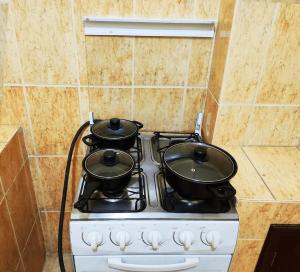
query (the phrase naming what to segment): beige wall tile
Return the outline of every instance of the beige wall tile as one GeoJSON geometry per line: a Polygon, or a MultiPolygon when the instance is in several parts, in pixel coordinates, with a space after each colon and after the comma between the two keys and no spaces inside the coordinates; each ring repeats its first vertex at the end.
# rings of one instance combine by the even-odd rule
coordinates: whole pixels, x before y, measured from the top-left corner
{"type": "Polygon", "coordinates": [[[20,258],[20,256],[18,250],[16,241],[14,237],[13,229],[10,221],[9,216],[8,207],[7,209],[6,201],[2,201],[0,204],[0,214],[1,218],[0,231],[0,271],[11,271],[17,268],[18,262],[20,258]]]}
{"type": "Polygon", "coordinates": [[[16,34],[14,24],[14,11],[13,6],[14,5],[10,4],[8,10],[8,19],[6,33],[6,41],[7,41],[5,49],[5,55],[3,73],[4,71],[3,78],[3,82],[6,83],[20,83],[22,82],[21,75],[21,69],[18,50],[16,34]]]}
{"type": "Polygon", "coordinates": [[[275,215],[272,223],[277,224],[300,224],[300,204],[298,203],[284,203],[280,204],[275,215]]]}
{"type": "Polygon", "coordinates": [[[193,89],[187,89],[186,92],[184,111],[183,118],[183,122],[181,130],[191,132],[195,130],[195,126],[197,118],[197,113],[204,110],[204,106],[205,100],[206,90],[202,89],[198,89],[197,88],[193,89]]]}
{"type": "Polygon", "coordinates": [[[226,145],[240,145],[244,143],[244,140],[248,123],[252,108],[251,106],[224,106],[220,106],[216,122],[213,139],[213,143],[217,144],[226,145]]]}
{"type": "Polygon", "coordinates": [[[300,73],[300,56],[299,35],[295,35],[295,33],[299,33],[300,29],[300,6],[293,4],[281,4],[279,16],[275,24],[275,32],[272,38],[266,61],[265,69],[262,78],[262,80],[257,98],[258,103],[294,104],[300,104],[300,91],[299,93],[300,79],[299,75],[300,73]]]}
{"type": "Polygon", "coordinates": [[[229,39],[228,37],[222,37],[220,33],[220,32],[217,31],[212,55],[212,60],[210,73],[208,83],[208,87],[212,94],[213,94],[217,101],[219,101],[219,97],[220,97],[223,80],[224,72],[228,49],[229,39]]]}
{"type": "Polygon", "coordinates": [[[20,171],[24,161],[22,156],[17,134],[15,134],[15,135],[11,140],[9,144],[7,144],[3,150],[0,155],[0,170],[2,182],[4,189],[5,193],[12,184],[17,175],[20,171]]]}
{"type": "Polygon", "coordinates": [[[73,88],[39,87],[28,87],[27,91],[30,107],[30,112],[37,152],[40,154],[67,154],[71,141],[79,125],[79,105],[77,89],[73,88]]]}
{"type": "Polygon", "coordinates": [[[237,246],[230,267],[230,272],[253,272],[254,270],[259,257],[260,252],[263,245],[263,240],[238,240],[237,246]]]}
{"type": "Polygon", "coordinates": [[[255,107],[252,115],[249,121],[247,135],[246,140],[246,144],[253,145],[284,145],[295,146],[299,144],[300,136],[300,107],[255,107]]]}
{"type": "Polygon", "coordinates": [[[33,229],[28,241],[27,245],[22,255],[24,264],[25,272],[39,272],[43,271],[43,269],[45,258],[45,251],[41,229],[39,222],[36,222],[33,229]]]}
{"type": "Polygon", "coordinates": [[[135,16],[141,17],[160,18],[192,18],[193,11],[194,5],[193,0],[136,0],[136,9],[135,16]]]}
{"type": "Polygon", "coordinates": [[[86,56],[88,76],[88,83],[91,85],[130,85],[132,82],[132,63],[133,59],[132,52],[132,46],[133,38],[121,37],[100,37],[90,36],[86,38],[86,56]]]}
{"type": "Polygon", "coordinates": [[[44,208],[44,193],[42,184],[41,179],[40,169],[39,167],[38,158],[36,157],[29,157],[29,160],[28,160],[33,184],[33,188],[35,193],[38,210],[44,208]]]}
{"type": "Polygon", "coordinates": [[[24,249],[25,245],[35,221],[36,212],[33,207],[34,204],[31,197],[30,192],[29,183],[26,174],[24,166],[16,179],[7,193],[6,198],[7,196],[7,202],[8,206],[11,216],[17,239],[17,241],[21,251],[24,249]],[[17,201],[15,200],[17,195],[17,201]]]}
{"type": "Polygon", "coordinates": [[[25,82],[40,83],[40,82],[51,83],[76,83],[76,70],[77,63],[75,53],[75,46],[73,42],[73,36],[71,8],[70,1],[65,0],[61,1],[60,0],[48,1],[44,0],[40,1],[34,0],[30,0],[25,2],[21,0],[16,0],[14,3],[14,21],[19,49],[24,79],[25,82]]]}
{"type": "Polygon", "coordinates": [[[210,39],[194,39],[196,40],[192,40],[192,44],[190,60],[189,66],[188,85],[189,86],[206,86],[208,74],[208,68],[211,52],[212,44],[212,40],[210,39]]]}
{"type": "Polygon", "coordinates": [[[208,19],[214,18],[218,18],[218,14],[220,2],[220,0],[212,0],[208,1],[204,0],[194,0],[195,9],[194,12],[196,18],[204,19],[205,18],[210,18],[208,19]]]}
{"type": "Polygon", "coordinates": [[[240,223],[239,234],[239,238],[264,239],[268,231],[269,227],[272,221],[279,205],[271,202],[255,202],[239,201],[237,205],[237,209],[239,216],[240,223]]]}
{"type": "Polygon", "coordinates": [[[24,132],[25,138],[26,147],[29,154],[33,154],[33,145],[31,132],[27,116],[25,104],[25,99],[23,93],[23,87],[4,87],[4,96],[0,100],[0,124],[7,124],[19,126],[22,126],[24,132]]]}
{"type": "Polygon", "coordinates": [[[90,110],[94,112],[95,118],[104,119],[109,119],[115,117],[130,119],[131,117],[131,104],[132,88],[125,88],[119,89],[113,88],[111,89],[107,88],[103,89],[93,88],[88,89],[90,105],[90,110]]]}
{"type": "MultiPolygon", "coordinates": [[[[74,1],[74,5],[75,23],[76,31],[77,49],[79,66],[80,80],[80,84],[88,84],[87,70],[86,57],[86,36],[84,35],[84,31],[83,16],[104,16],[121,17],[125,16],[128,17],[132,17],[133,8],[132,7],[133,0],[118,0],[114,1],[108,0],[80,0],[78,1],[74,1]]],[[[96,54],[99,55],[99,52],[96,54]]]]}
{"type": "Polygon", "coordinates": [[[30,204],[32,207],[34,211],[34,214],[37,214],[38,212],[37,202],[35,194],[36,194],[34,189],[33,180],[31,173],[29,160],[27,158],[27,162],[26,160],[24,167],[25,176],[26,174],[25,179],[27,183],[23,185],[26,186],[30,200],[30,204]]]}
{"type": "MultiPolygon", "coordinates": [[[[60,212],[47,212],[47,227],[49,231],[48,231],[46,236],[44,236],[45,241],[47,246],[49,246],[47,249],[47,253],[57,253],[57,244],[58,228],[59,218],[60,212]]],[[[70,212],[66,212],[65,215],[64,225],[63,240],[63,252],[65,253],[69,253],[70,251],[70,235],[69,228],[70,212]]]]}
{"type": "Polygon", "coordinates": [[[0,125],[0,142],[5,143],[9,142],[17,132],[18,131],[18,127],[13,125],[0,125]]]}
{"type": "Polygon", "coordinates": [[[215,122],[217,117],[218,109],[219,106],[210,91],[207,91],[206,101],[205,103],[203,121],[202,127],[203,133],[203,137],[205,141],[211,143],[213,136],[215,126],[215,122]]]}
{"type": "Polygon", "coordinates": [[[235,0],[220,0],[219,16],[218,21],[218,31],[222,31],[229,32],[229,34],[231,30],[234,13],[236,2],[235,0]]]}
{"type": "Polygon", "coordinates": [[[180,131],[181,110],[183,94],[183,89],[135,89],[134,100],[134,107],[133,118],[143,123],[146,131],[151,131],[157,130],[168,131],[180,131]]]}
{"type": "Polygon", "coordinates": [[[222,89],[222,101],[227,102],[253,102],[256,92],[256,88],[261,70],[264,62],[265,54],[272,28],[272,21],[276,5],[265,1],[240,1],[237,5],[237,10],[232,29],[231,37],[222,89]]]}
{"type": "Polygon", "coordinates": [[[244,147],[245,151],[255,167],[263,178],[265,182],[270,189],[277,200],[300,200],[300,151],[295,147],[244,147]]]}
{"type": "MultiPolygon", "coordinates": [[[[65,171],[66,163],[66,157],[40,157],[37,158],[41,173],[41,176],[38,181],[41,185],[43,190],[42,192],[44,204],[43,209],[53,211],[59,211],[61,202],[62,191],[64,180],[65,171]]],[[[67,197],[66,210],[70,211],[72,207],[73,202],[73,198],[75,194],[79,180],[82,168],[81,164],[83,157],[74,157],[71,165],[71,169],[69,179],[68,195],[67,197]]]]}
{"type": "Polygon", "coordinates": [[[135,80],[134,85],[184,85],[186,74],[189,46],[189,39],[169,38],[137,38],[135,45],[135,67],[134,76],[135,80]]]}
{"type": "Polygon", "coordinates": [[[262,179],[257,172],[246,155],[243,151],[241,147],[223,146],[223,148],[227,151],[234,157],[237,162],[238,166],[238,171],[235,177],[231,179],[231,183],[235,188],[237,192],[236,196],[239,199],[245,199],[274,200],[269,190],[262,179]]]}

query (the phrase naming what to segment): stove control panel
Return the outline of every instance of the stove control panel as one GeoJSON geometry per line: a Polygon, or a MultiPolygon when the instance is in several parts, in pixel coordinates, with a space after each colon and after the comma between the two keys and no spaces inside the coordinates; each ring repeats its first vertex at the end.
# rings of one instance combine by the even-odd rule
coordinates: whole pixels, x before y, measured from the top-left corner
{"type": "Polygon", "coordinates": [[[180,253],[197,254],[232,254],[234,250],[238,234],[238,221],[188,221],[170,220],[166,221],[152,220],[107,220],[103,221],[70,221],[71,244],[73,255],[86,255],[121,254],[152,254],[165,253],[176,254],[180,253]]]}

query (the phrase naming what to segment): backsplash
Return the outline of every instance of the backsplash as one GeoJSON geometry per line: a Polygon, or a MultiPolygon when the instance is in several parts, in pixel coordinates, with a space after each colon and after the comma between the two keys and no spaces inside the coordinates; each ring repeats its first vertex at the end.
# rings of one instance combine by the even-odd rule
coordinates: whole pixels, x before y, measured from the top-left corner
{"type": "Polygon", "coordinates": [[[230,38],[221,37],[223,33],[219,32],[216,38],[214,57],[223,56],[217,60],[219,65],[215,67],[213,61],[207,103],[205,111],[206,116],[204,124],[205,136],[216,144],[251,145],[272,145],[297,146],[300,142],[300,81],[299,77],[300,71],[300,50],[299,43],[300,21],[300,5],[293,1],[253,1],[241,0],[236,3],[230,38]],[[229,50],[224,50],[224,44],[229,41],[229,50]]]}
{"type": "Polygon", "coordinates": [[[5,52],[6,38],[5,34],[6,30],[7,20],[8,2],[7,1],[4,1],[0,2],[0,100],[1,100],[3,93],[3,84],[4,62],[5,52]]]}
{"type": "MultiPolygon", "coordinates": [[[[9,5],[8,16],[7,38],[9,45],[7,49],[4,75],[5,95],[0,106],[0,124],[18,124],[23,127],[43,230],[48,253],[55,252],[60,203],[66,159],[71,140],[80,124],[87,120],[89,111],[93,111],[97,118],[121,117],[142,121],[146,130],[194,131],[197,112],[203,110],[206,96],[212,50],[214,39],[197,38],[95,37],[84,36],[82,17],[90,15],[99,16],[167,18],[218,18],[219,0],[208,1],[198,0],[88,0],[55,0],[51,1],[23,0],[12,0],[9,5]]],[[[81,161],[85,152],[82,143],[77,149],[73,163],[66,217],[70,215],[72,199],[81,170],[81,161]]],[[[69,251],[68,232],[66,228],[64,250],[69,251]]]]}

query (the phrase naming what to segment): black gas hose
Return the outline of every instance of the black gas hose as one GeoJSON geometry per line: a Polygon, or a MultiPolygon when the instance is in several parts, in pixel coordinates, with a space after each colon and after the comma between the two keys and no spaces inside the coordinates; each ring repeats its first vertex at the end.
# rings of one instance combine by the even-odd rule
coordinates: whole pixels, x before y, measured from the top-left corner
{"type": "Polygon", "coordinates": [[[63,255],[63,250],[62,246],[63,240],[63,227],[64,221],[65,207],[67,195],[68,187],[69,175],[72,159],[74,149],[77,141],[80,136],[84,130],[88,127],[90,123],[89,122],[85,122],[78,130],[75,135],[72,141],[69,151],[68,156],[65,173],[63,190],[61,202],[60,216],[59,220],[58,237],[58,254],[60,270],[62,272],[66,272],[64,264],[63,255]]]}

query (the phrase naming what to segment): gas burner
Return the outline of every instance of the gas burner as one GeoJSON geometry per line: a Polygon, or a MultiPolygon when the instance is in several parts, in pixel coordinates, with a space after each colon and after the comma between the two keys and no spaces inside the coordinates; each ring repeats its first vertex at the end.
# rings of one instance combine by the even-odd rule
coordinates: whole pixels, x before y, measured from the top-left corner
{"type": "Polygon", "coordinates": [[[216,199],[216,198],[205,200],[192,200],[181,197],[176,191],[169,186],[165,179],[163,174],[161,173],[156,176],[158,184],[161,203],[162,208],[167,212],[182,213],[224,213],[229,211],[231,207],[229,200],[216,199]]]}
{"type": "Polygon", "coordinates": [[[160,164],[160,172],[156,176],[158,187],[161,205],[164,210],[168,212],[181,213],[223,213],[227,212],[231,209],[230,200],[226,200],[220,199],[215,198],[206,200],[196,199],[189,199],[181,197],[174,189],[170,187],[166,180],[165,174],[165,170],[162,157],[165,150],[169,147],[175,144],[186,142],[200,142],[201,138],[198,134],[194,133],[188,134],[174,134],[158,132],[155,132],[153,137],[151,138],[152,150],[153,159],[160,164]]]}
{"type": "MultiPolygon", "coordinates": [[[[84,213],[98,213],[121,212],[123,213],[128,212],[138,212],[144,210],[146,206],[145,185],[145,177],[142,172],[144,172],[140,165],[143,157],[143,150],[141,140],[138,135],[136,138],[135,145],[131,149],[126,151],[132,155],[136,162],[136,166],[131,175],[131,179],[129,185],[124,190],[115,192],[101,191],[101,184],[96,182],[87,182],[87,176],[83,174],[82,179],[81,186],[77,201],[73,206],[84,213]],[[90,192],[91,197],[87,199],[84,195],[85,192],[90,192]]],[[[88,147],[88,154],[94,152],[100,148],[96,145],[88,147]]]]}

